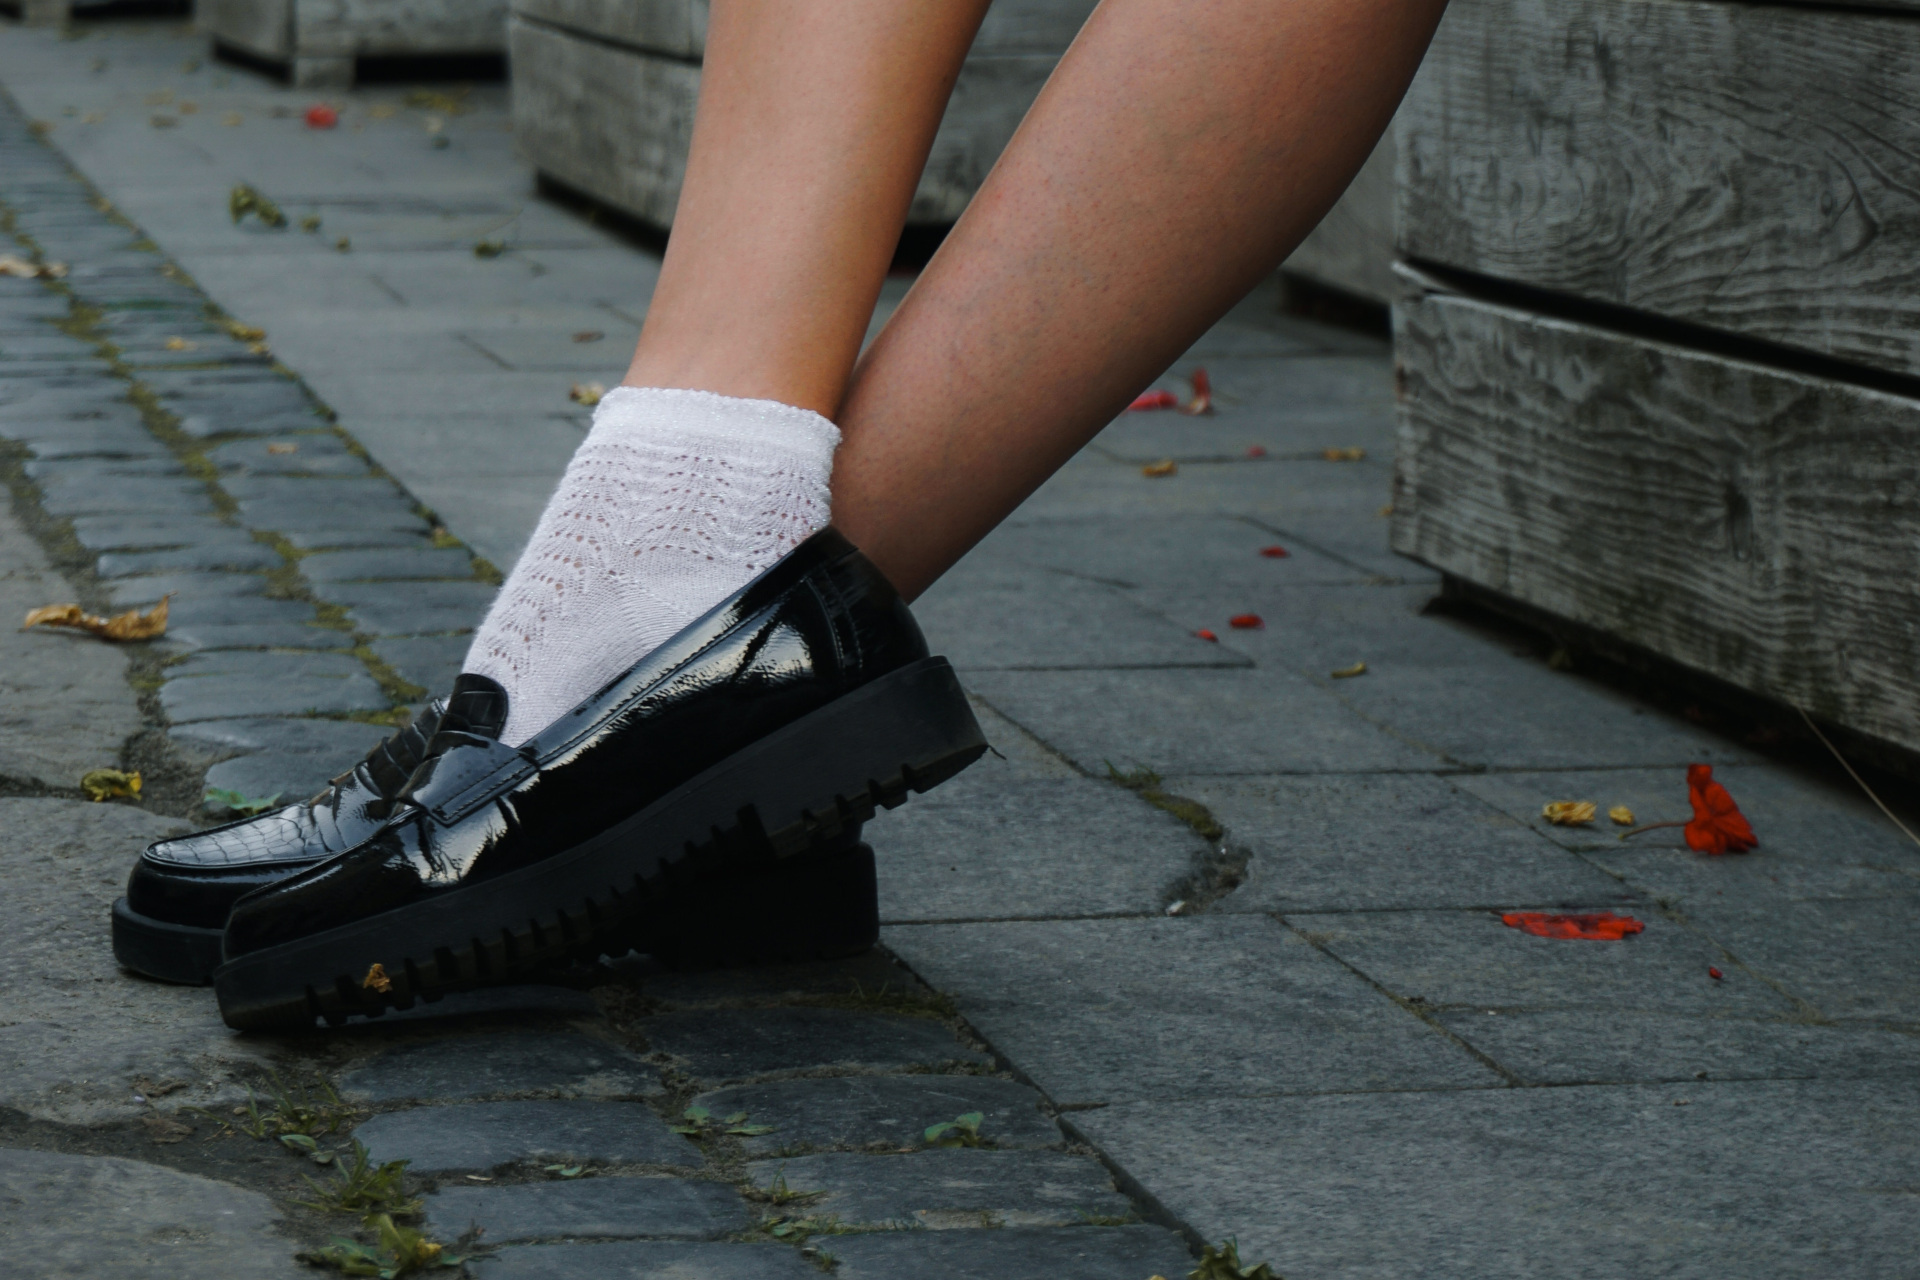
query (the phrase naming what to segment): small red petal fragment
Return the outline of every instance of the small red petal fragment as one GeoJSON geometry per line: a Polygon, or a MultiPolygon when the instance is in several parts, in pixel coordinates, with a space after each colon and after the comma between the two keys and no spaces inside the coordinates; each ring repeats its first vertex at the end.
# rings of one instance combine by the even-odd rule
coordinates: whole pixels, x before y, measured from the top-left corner
{"type": "Polygon", "coordinates": [[[1535,912],[1515,912],[1501,915],[1502,923],[1535,936],[1564,939],[1617,940],[1644,931],[1643,923],[1630,917],[1617,916],[1609,912],[1582,914],[1555,914],[1535,912]]]}
{"type": "Polygon", "coordinates": [[[1209,629],[1201,629],[1193,633],[1199,638],[1209,642],[1218,643],[1218,637],[1216,633],[1209,629]]]}
{"type": "Polygon", "coordinates": [[[1255,459],[1267,456],[1267,449],[1261,445],[1256,444],[1249,447],[1246,451],[1246,457],[1255,459]]]}
{"type": "Polygon", "coordinates": [[[307,126],[317,129],[331,129],[337,125],[338,115],[335,109],[324,104],[316,104],[306,111],[304,119],[307,126]]]}
{"type": "Polygon", "coordinates": [[[1179,400],[1172,392],[1161,390],[1142,393],[1129,406],[1129,411],[1140,411],[1176,408],[1179,400]]]}
{"type": "Polygon", "coordinates": [[[1278,545],[1271,545],[1260,549],[1259,554],[1264,557],[1277,559],[1290,557],[1290,553],[1285,547],[1278,545]]]}
{"type": "Polygon", "coordinates": [[[1716,980],[1722,980],[1724,975],[1718,968],[1710,966],[1708,972],[1710,978],[1716,980]]]}
{"type": "Polygon", "coordinates": [[[1744,852],[1756,847],[1758,842],[1749,823],[1724,787],[1713,779],[1711,765],[1691,764],[1686,771],[1693,816],[1684,829],[1685,842],[1693,850],[1715,856],[1733,852],[1744,852]]]}
{"type": "Polygon", "coordinates": [[[1263,620],[1258,614],[1250,614],[1235,615],[1229,619],[1230,626],[1236,629],[1261,629],[1265,626],[1263,620]]]}
{"type": "Polygon", "coordinates": [[[1191,377],[1193,396],[1181,409],[1182,413],[1193,416],[1209,414],[1212,409],[1210,377],[1204,368],[1197,368],[1191,377]]]}

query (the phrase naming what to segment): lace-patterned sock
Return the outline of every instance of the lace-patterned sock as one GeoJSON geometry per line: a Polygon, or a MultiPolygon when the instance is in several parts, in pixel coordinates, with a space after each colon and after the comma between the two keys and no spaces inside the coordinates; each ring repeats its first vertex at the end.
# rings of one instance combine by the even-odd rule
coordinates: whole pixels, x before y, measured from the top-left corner
{"type": "Polygon", "coordinates": [[[832,457],[841,436],[835,425],[816,413],[771,401],[738,399],[700,391],[620,387],[604,396],[584,440],[471,645],[463,670],[497,680],[510,695],[502,742],[520,745],[827,524],[832,457]]]}

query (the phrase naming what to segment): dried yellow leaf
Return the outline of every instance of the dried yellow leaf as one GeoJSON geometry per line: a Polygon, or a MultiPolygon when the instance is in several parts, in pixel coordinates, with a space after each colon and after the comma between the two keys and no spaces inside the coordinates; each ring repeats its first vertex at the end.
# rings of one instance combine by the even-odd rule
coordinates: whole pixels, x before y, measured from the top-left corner
{"type": "Polygon", "coordinates": [[[170,594],[148,611],[130,610],[109,619],[85,613],[78,604],[71,603],[46,606],[32,610],[27,615],[22,630],[40,626],[66,627],[85,631],[111,641],[124,642],[143,641],[159,637],[166,632],[170,594]]]}
{"type": "Polygon", "coordinates": [[[275,442],[267,445],[267,454],[277,456],[285,456],[297,453],[299,447],[297,443],[287,442],[275,442]]]}
{"type": "Polygon", "coordinates": [[[236,339],[245,342],[256,342],[265,339],[266,331],[262,328],[247,325],[231,320],[226,322],[224,326],[229,334],[236,339]]]}
{"type": "Polygon", "coordinates": [[[180,352],[198,350],[198,343],[182,337],[175,336],[167,339],[164,345],[166,350],[180,352]]]}
{"type": "Polygon", "coordinates": [[[244,117],[240,112],[234,111],[226,112],[222,119],[222,125],[229,127],[236,127],[242,125],[244,121],[244,117]]]}
{"type": "Polygon", "coordinates": [[[59,279],[68,273],[64,263],[36,263],[16,255],[0,255],[0,275],[26,279],[43,278],[59,279]]]}
{"type": "Polygon", "coordinates": [[[89,800],[98,802],[117,797],[137,797],[141,791],[142,779],[140,773],[103,768],[87,772],[80,780],[80,787],[89,800]]]}
{"type": "Polygon", "coordinates": [[[1365,661],[1355,663],[1350,666],[1334,670],[1329,673],[1331,678],[1339,679],[1352,678],[1365,674],[1368,668],[1365,661]]]}
{"type": "Polygon", "coordinates": [[[386,973],[382,964],[375,962],[370,967],[361,984],[364,989],[382,993],[390,992],[393,983],[386,973]]]}
{"type": "Polygon", "coordinates": [[[588,406],[597,405],[607,392],[603,385],[596,383],[574,383],[570,389],[569,398],[576,403],[588,406]]]}
{"type": "Polygon", "coordinates": [[[1173,459],[1166,459],[1144,466],[1141,470],[1142,475],[1151,478],[1158,478],[1171,476],[1176,474],[1178,470],[1178,464],[1173,459]]]}
{"type": "Polygon", "coordinates": [[[1328,461],[1338,462],[1363,460],[1366,456],[1366,449],[1359,447],[1330,447],[1323,450],[1323,458],[1328,461]]]}
{"type": "Polygon", "coordinates": [[[1635,824],[1635,817],[1631,809],[1623,805],[1615,805],[1608,810],[1608,815],[1611,821],[1618,825],[1630,827],[1635,824]]]}
{"type": "Polygon", "coordinates": [[[1596,803],[1588,801],[1547,802],[1543,807],[1542,814],[1551,824],[1568,826],[1589,824],[1594,821],[1597,811],[1596,803]]]}

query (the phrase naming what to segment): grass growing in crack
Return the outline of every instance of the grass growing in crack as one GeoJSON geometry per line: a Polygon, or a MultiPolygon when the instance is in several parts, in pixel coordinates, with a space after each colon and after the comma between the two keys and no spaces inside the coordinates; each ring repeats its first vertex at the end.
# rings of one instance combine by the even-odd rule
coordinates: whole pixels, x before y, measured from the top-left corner
{"type": "Polygon", "coordinates": [[[336,1177],[331,1183],[305,1178],[316,1194],[315,1200],[295,1202],[303,1206],[326,1212],[364,1212],[404,1217],[417,1216],[422,1210],[422,1202],[405,1193],[406,1159],[374,1164],[363,1144],[356,1140],[351,1143],[350,1158],[342,1158],[335,1165],[336,1177]]]}
{"type": "Polygon", "coordinates": [[[798,1217],[783,1215],[775,1215],[762,1220],[757,1226],[758,1230],[768,1236],[786,1243],[804,1245],[812,1236],[821,1235],[850,1234],[849,1229],[841,1227],[837,1215],[813,1215],[798,1217]]]}
{"type": "Polygon", "coordinates": [[[722,1135],[744,1137],[760,1136],[774,1131],[775,1126],[750,1124],[747,1111],[739,1112],[717,1121],[705,1107],[689,1106],[683,1114],[683,1123],[671,1127],[672,1131],[701,1141],[722,1135]]]}
{"type": "Polygon", "coordinates": [[[289,1085],[275,1073],[269,1073],[265,1107],[250,1087],[247,1104],[235,1109],[229,1126],[256,1139],[294,1135],[313,1136],[338,1132],[357,1116],[357,1109],[343,1101],[330,1083],[320,1078],[309,1085],[289,1085]]]}
{"type": "Polygon", "coordinates": [[[824,1196],[827,1192],[821,1191],[800,1192],[792,1190],[786,1182],[783,1165],[766,1188],[751,1186],[744,1188],[742,1194],[748,1199],[779,1206],[808,1204],[824,1196]]]}
{"type": "Polygon", "coordinates": [[[854,979],[847,993],[806,996],[791,1002],[812,1007],[835,1008],[869,1012],[882,1012],[929,1018],[950,1019],[957,1017],[957,1009],[950,997],[937,992],[895,988],[890,981],[871,991],[854,979]]]}
{"type": "Polygon", "coordinates": [[[1243,1264],[1240,1258],[1236,1240],[1230,1237],[1217,1246],[1204,1246],[1198,1266],[1189,1273],[1188,1280],[1281,1280],[1268,1263],[1243,1264]]]}
{"type": "Polygon", "coordinates": [[[970,1112],[958,1116],[955,1120],[939,1123],[926,1128],[923,1135],[927,1145],[935,1147],[970,1148],[986,1148],[994,1145],[990,1139],[984,1137],[980,1131],[985,1115],[981,1112],[970,1112]]]}
{"type": "Polygon", "coordinates": [[[363,1219],[363,1225],[375,1232],[377,1243],[372,1247],[338,1236],[322,1249],[302,1252],[295,1256],[302,1262],[356,1276],[374,1276],[384,1280],[398,1280],[402,1277],[430,1270],[461,1267],[467,1258],[446,1254],[444,1246],[427,1238],[421,1231],[397,1225],[389,1214],[373,1213],[363,1219]]]}
{"type": "Polygon", "coordinates": [[[1111,762],[1107,762],[1107,772],[1110,780],[1138,795],[1152,805],[1176,817],[1209,842],[1219,841],[1225,834],[1224,828],[1205,805],[1186,797],[1167,792],[1161,788],[1162,778],[1156,772],[1145,768],[1126,771],[1119,771],[1111,762]]]}

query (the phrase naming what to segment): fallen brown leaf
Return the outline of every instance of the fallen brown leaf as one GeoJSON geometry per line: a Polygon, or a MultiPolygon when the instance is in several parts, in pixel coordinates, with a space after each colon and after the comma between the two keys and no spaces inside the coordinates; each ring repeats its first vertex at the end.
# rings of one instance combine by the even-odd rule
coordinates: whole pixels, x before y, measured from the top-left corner
{"type": "Polygon", "coordinates": [[[1368,665],[1362,660],[1344,668],[1334,670],[1329,673],[1331,678],[1341,679],[1357,677],[1366,673],[1368,665]]]}
{"type": "Polygon", "coordinates": [[[1171,459],[1165,459],[1161,461],[1147,465],[1141,469],[1142,475],[1151,478],[1160,478],[1175,475],[1179,469],[1177,463],[1171,459]]]}
{"type": "Polygon", "coordinates": [[[43,278],[56,279],[63,278],[67,273],[66,264],[56,262],[36,263],[15,255],[0,255],[0,275],[26,279],[43,278]]]}
{"type": "Polygon", "coordinates": [[[129,773],[114,769],[103,768],[89,771],[80,779],[80,787],[89,800],[101,802],[111,798],[133,798],[139,795],[142,784],[141,774],[137,771],[129,773]]]}
{"type": "Polygon", "coordinates": [[[197,350],[199,345],[198,343],[182,337],[175,336],[167,339],[164,344],[166,350],[181,352],[197,350]]]}
{"type": "Polygon", "coordinates": [[[1608,810],[1608,815],[1611,821],[1618,825],[1632,827],[1635,822],[1635,817],[1631,809],[1623,805],[1615,805],[1608,810]]]}
{"type": "Polygon", "coordinates": [[[140,1122],[149,1133],[151,1141],[157,1144],[169,1144],[181,1142],[193,1134],[194,1130],[191,1126],[170,1117],[155,1113],[142,1116],[140,1122]]]}
{"type": "Polygon", "coordinates": [[[1594,820],[1597,812],[1597,804],[1590,801],[1563,801],[1546,803],[1543,807],[1542,814],[1551,824],[1567,826],[1591,824],[1594,820]]]}
{"type": "Polygon", "coordinates": [[[77,603],[45,606],[28,612],[22,630],[43,626],[75,628],[118,643],[149,640],[163,635],[166,631],[170,594],[148,611],[130,610],[109,619],[85,613],[77,603]]]}
{"type": "Polygon", "coordinates": [[[133,1085],[134,1092],[146,1098],[163,1097],[190,1087],[189,1081],[171,1080],[156,1082],[144,1076],[134,1078],[133,1085]]]}
{"type": "Polygon", "coordinates": [[[1366,456],[1366,449],[1359,447],[1330,447],[1323,450],[1323,458],[1328,461],[1338,462],[1363,460],[1366,456]]]}
{"type": "Polygon", "coordinates": [[[596,342],[602,340],[605,336],[602,331],[583,330],[571,334],[571,341],[582,344],[596,342]]]}
{"type": "Polygon", "coordinates": [[[596,383],[574,383],[570,389],[569,398],[577,403],[588,406],[597,405],[607,392],[603,385],[596,383]]]}
{"type": "Polygon", "coordinates": [[[392,981],[386,973],[382,964],[375,962],[370,967],[361,984],[364,989],[370,990],[381,993],[389,992],[392,987],[392,981]]]}
{"type": "Polygon", "coordinates": [[[299,447],[297,443],[283,442],[278,442],[267,445],[267,454],[277,456],[283,456],[295,454],[299,447]]]}

